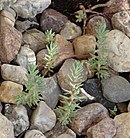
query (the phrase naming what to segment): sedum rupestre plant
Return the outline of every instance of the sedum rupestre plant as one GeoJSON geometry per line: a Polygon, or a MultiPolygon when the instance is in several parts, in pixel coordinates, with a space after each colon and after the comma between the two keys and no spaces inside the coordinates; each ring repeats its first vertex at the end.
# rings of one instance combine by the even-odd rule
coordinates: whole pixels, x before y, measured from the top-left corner
{"type": "Polygon", "coordinates": [[[30,66],[29,64],[28,71],[27,77],[28,79],[29,80],[25,81],[25,87],[26,87],[25,91],[24,91],[20,94],[15,97],[16,103],[19,104],[28,105],[30,107],[34,106],[32,105],[37,105],[40,100],[42,99],[41,94],[41,93],[44,89],[44,85],[42,77],[41,78],[38,74],[37,76],[38,73],[37,66],[32,64],[30,66]]]}
{"type": "Polygon", "coordinates": [[[91,56],[93,56],[89,59],[88,60],[89,65],[90,63],[90,68],[96,72],[96,74],[100,80],[101,79],[108,78],[110,76],[108,70],[109,65],[107,60],[108,54],[108,50],[105,46],[104,48],[104,42],[106,38],[106,33],[107,35],[108,30],[106,30],[106,26],[103,24],[102,23],[99,27],[99,29],[97,31],[97,50],[91,49],[93,50],[89,50],[91,51],[91,56]]]}
{"type": "Polygon", "coordinates": [[[60,96],[61,100],[60,101],[62,105],[58,107],[59,116],[58,120],[59,118],[60,123],[64,126],[70,123],[71,122],[71,118],[75,115],[74,112],[77,108],[80,108],[79,104],[75,101],[80,100],[79,93],[80,95],[80,87],[82,86],[81,81],[82,83],[82,76],[81,74],[83,70],[83,64],[79,61],[78,61],[74,63],[73,64],[71,71],[71,76],[69,76],[70,82],[69,80],[68,84],[71,88],[71,90],[64,90],[64,94],[60,96]]]}
{"type": "Polygon", "coordinates": [[[55,34],[56,33],[52,32],[52,28],[49,32],[48,29],[45,33],[46,40],[48,44],[47,46],[46,44],[47,52],[48,52],[45,56],[43,60],[44,66],[44,70],[43,68],[42,73],[44,76],[49,75],[53,72],[54,64],[56,60],[57,52],[58,47],[57,46],[54,42],[54,38],[55,34]]]}

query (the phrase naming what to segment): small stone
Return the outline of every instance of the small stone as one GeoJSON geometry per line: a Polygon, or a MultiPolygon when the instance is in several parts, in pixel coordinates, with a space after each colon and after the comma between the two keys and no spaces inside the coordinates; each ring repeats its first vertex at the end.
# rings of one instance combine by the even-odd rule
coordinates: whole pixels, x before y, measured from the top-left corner
{"type": "Polygon", "coordinates": [[[14,135],[17,136],[19,135],[29,128],[29,119],[28,117],[26,108],[22,105],[17,105],[19,106],[15,105],[11,105],[7,104],[6,106],[5,104],[5,111],[4,115],[11,121],[14,127],[14,135]]]}
{"type": "Polygon", "coordinates": [[[12,130],[14,130],[12,122],[8,120],[5,116],[0,113],[0,123],[1,121],[0,130],[0,138],[14,138],[14,131],[12,130]]]}
{"type": "Polygon", "coordinates": [[[45,48],[46,46],[45,36],[44,33],[36,29],[32,29],[30,30],[29,30],[24,33],[23,34],[23,44],[25,44],[29,45],[30,48],[36,53],[40,50],[45,48]]]}
{"type": "Polygon", "coordinates": [[[46,138],[45,134],[44,136],[43,133],[41,131],[37,130],[28,130],[25,134],[24,138],[46,138]]]}
{"type": "Polygon", "coordinates": [[[112,21],[112,25],[114,29],[117,29],[121,31],[127,35],[129,38],[130,36],[130,25],[129,24],[130,20],[130,16],[128,12],[126,11],[121,11],[119,12],[114,14],[111,20],[112,21]]]}
{"type": "Polygon", "coordinates": [[[81,36],[82,33],[82,29],[80,27],[73,23],[69,21],[65,24],[65,27],[61,30],[60,35],[64,37],[65,39],[70,40],[75,38],[79,36],[81,36]]]}
{"type": "Polygon", "coordinates": [[[76,138],[76,134],[70,129],[66,129],[68,130],[64,133],[58,136],[57,138],[76,138]]]}
{"type": "Polygon", "coordinates": [[[1,67],[1,74],[3,79],[8,81],[12,81],[17,83],[22,84],[24,85],[26,80],[27,80],[27,75],[26,77],[27,72],[28,71],[24,68],[20,66],[18,66],[7,64],[3,64],[1,67]]]}
{"type": "Polygon", "coordinates": [[[129,72],[130,70],[130,47],[129,49],[130,40],[124,33],[118,30],[113,30],[109,32],[108,32],[106,36],[106,38],[104,42],[104,48],[105,46],[108,50],[108,63],[111,67],[114,70],[118,72],[129,72]]]}
{"type": "Polygon", "coordinates": [[[114,119],[115,122],[117,126],[117,132],[115,136],[112,138],[129,138],[130,136],[130,112],[126,113],[123,113],[119,115],[117,115],[114,119]]]}
{"type": "Polygon", "coordinates": [[[105,26],[107,30],[110,30],[111,28],[109,21],[102,16],[95,16],[91,18],[90,19],[87,24],[86,29],[86,34],[95,35],[93,36],[97,37],[97,31],[98,31],[100,26],[103,25],[105,26]]]}
{"type": "Polygon", "coordinates": [[[0,60],[4,63],[10,63],[15,57],[17,55],[21,45],[22,35],[22,34],[13,27],[10,25],[6,25],[8,24],[2,25],[0,23],[0,29],[1,27],[0,32],[0,60]]]}
{"type": "Polygon", "coordinates": [[[128,112],[127,107],[128,106],[126,102],[122,103],[118,103],[116,104],[118,109],[120,112],[121,113],[128,112]]]}
{"type": "Polygon", "coordinates": [[[13,27],[15,24],[15,20],[16,14],[14,10],[10,8],[7,8],[7,9],[0,11],[0,22],[2,26],[3,24],[3,26],[7,24],[13,27]]]}
{"type": "MultiPolygon", "coordinates": [[[[72,76],[71,71],[73,63],[74,63],[78,60],[72,59],[67,59],[62,66],[57,74],[58,81],[61,88],[64,89],[68,90],[71,89],[69,85],[68,84],[68,83],[70,80],[69,76],[72,76]]],[[[79,79],[79,83],[80,83],[84,82],[87,78],[88,71],[87,70],[85,66],[83,66],[82,77],[84,79],[80,80],[79,79]]]]}
{"type": "Polygon", "coordinates": [[[96,40],[94,36],[90,35],[82,35],[84,36],[80,36],[74,39],[72,45],[73,43],[74,49],[74,51],[78,59],[85,59],[91,57],[90,52],[91,49],[95,49],[96,47],[96,40]]]}
{"type": "Polygon", "coordinates": [[[18,94],[22,93],[23,87],[22,85],[9,81],[3,81],[0,87],[0,101],[4,102],[5,103],[12,103],[16,104],[15,98],[18,94]]]}
{"type": "Polygon", "coordinates": [[[116,133],[116,125],[113,119],[109,118],[104,118],[104,119],[100,121],[100,122],[95,125],[91,127],[87,130],[87,134],[86,132],[88,138],[113,138],[113,137],[116,133]]]}
{"type": "Polygon", "coordinates": [[[0,3],[0,11],[3,9],[7,9],[5,8],[9,7],[14,4],[17,0],[1,0],[0,3]]]}
{"type": "Polygon", "coordinates": [[[108,111],[105,107],[98,103],[91,103],[93,104],[89,104],[85,106],[80,109],[78,109],[75,113],[75,115],[72,119],[70,124],[70,128],[77,134],[80,135],[84,135],[86,133],[87,129],[101,121],[103,119],[107,117],[109,117],[108,112],[108,111]]]}
{"type": "Polygon", "coordinates": [[[28,69],[29,64],[34,64],[35,66],[36,62],[36,59],[34,51],[30,49],[30,48],[26,46],[22,46],[18,54],[17,55],[16,62],[21,66],[27,69],[28,69]]]}
{"type": "Polygon", "coordinates": [[[102,94],[102,92],[100,88],[100,81],[97,79],[89,79],[85,81],[84,84],[83,88],[84,88],[87,93],[94,97],[95,97],[95,101],[102,104],[102,105],[108,109],[113,109],[115,105],[116,104],[109,101],[105,98],[104,97],[102,94]]]}
{"type": "Polygon", "coordinates": [[[37,27],[40,25],[36,22],[34,21],[24,20],[26,21],[21,21],[17,20],[15,24],[16,29],[22,33],[26,31],[28,30],[26,29],[29,29],[31,27],[37,27]]]}
{"type": "Polygon", "coordinates": [[[65,38],[58,34],[55,36],[55,38],[54,42],[57,46],[57,55],[56,60],[54,64],[56,65],[54,66],[58,66],[62,65],[62,64],[65,60],[69,58],[74,57],[74,53],[72,44],[70,43],[72,42],[67,41],[65,38]]]}
{"type": "Polygon", "coordinates": [[[36,0],[38,1],[30,0],[17,0],[17,2],[11,6],[17,13],[17,15],[23,18],[34,18],[37,14],[42,13],[42,11],[46,9],[51,3],[51,0],[36,0]]]}
{"type": "Polygon", "coordinates": [[[53,109],[55,108],[58,102],[59,98],[59,96],[62,92],[58,84],[58,82],[56,76],[51,76],[53,77],[45,78],[43,80],[45,84],[45,88],[44,92],[41,93],[42,96],[44,100],[49,107],[53,109]]]}
{"type": "Polygon", "coordinates": [[[31,120],[31,129],[35,129],[34,128],[39,130],[43,133],[44,133],[50,130],[55,126],[56,120],[56,116],[52,109],[49,107],[48,106],[44,101],[40,101],[40,102],[35,110],[32,115],[31,120]]]}
{"type": "Polygon", "coordinates": [[[113,76],[113,77],[103,80],[102,82],[103,96],[108,100],[115,103],[119,103],[123,102],[128,101],[130,100],[130,83],[124,78],[120,76],[113,76]]]}
{"type": "Polygon", "coordinates": [[[67,21],[68,21],[67,17],[59,12],[55,11],[57,10],[51,9],[48,9],[44,10],[41,16],[40,22],[41,30],[45,32],[45,31],[53,29],[52,30],[53,32],[58,33],[59,33],[64,26],[67,21]]]}

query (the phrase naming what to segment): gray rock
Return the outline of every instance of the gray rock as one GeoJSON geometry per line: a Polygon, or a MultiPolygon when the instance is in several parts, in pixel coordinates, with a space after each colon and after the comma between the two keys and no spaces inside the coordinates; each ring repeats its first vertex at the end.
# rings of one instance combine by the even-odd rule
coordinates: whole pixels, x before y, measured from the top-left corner
{"type": "Polygon", "coordinates": [[[75,116],[72,119],[70,124],[70,128],[77,134],[79,135],[83,135],[86,134],[87,129],[101,121],[103,119],[107,117],[109,117],[108,112],[108,110],[102,105],[98,103],[92,103],[94,104],[89,104],[85,106],[80,109],[79,109],[75,112],[75,116]]]}
{"type": "Polygon", "coordinates": [[[21,94],[23,90],[23,86],[14,82],[8,81],[4,81],[1,83],[0,90],[0,101],[4,102],[5,103],[11,103],[16,104],[15,97],[20,94],[21,94]]]}
{"type": "Polygon", "coordinates": [[[40,101],[39,105],[37,107],[33,113],[31,119],[31,129],[37,129],[41,131],[43,133],[44,133],[50,130],[55,126],[56,120],[56,116],[54,112],[52,112],[54,111],[49,108],[51,107],[47,107],[49,106],[43,101],[40,101]]]}
{"type": "Polygon", "coordinates": [[[116,133],[116,125],[113,119],[109,118],[104,118],[104,119],[95,125],[91,127],[88,129],[86,134],[88,138],[113,138],[113,137],[116,133]]]}
{"type": "Polygon", "coordinates": [[[44,92],[41,93],[43,98],[47,105],[51,108],[55,108],[57,104],[59,99],[59,95],[61,94],[61,90],[58,84],[58,82],[56,76],[53,76],[49,78],[44,78],[43,80],[45,84],[45,88],[44,92]]]}
{"type": "Polygon", "coordinates": [[[107,99],[112,102],[117,103],[128,101],[130,100],[130,83],[124,78],[120,76],[114,76],[105,80],[103,80],[102,84],[103,92],[103,96],[107,99]]]}
{"type": "Polygon", "coordinates": [[[64,26],[65,24],[68,20],[66,16],[60,13],[55,10],[51,9],[46,9],[48,10],[43,11],[42,16],[41,14],[40,24],[42,31],[52,30],[51,29],[53,30],[53,32],[59,33],[64,26]]]}
{"type": "Polygon", "coordinates": [[[14,138],[14,133],[13,128],[14,130],[12,122],[8,120],[5,116],[0,113],[0,123],[1,121],[0,130],[0,138],[14,138]]]}
{"type": "Polygon", "coordinates": [[[7,9],[0,11],[0,21],[1,25],[6,25],[7,24],[12,26],[12,28],[15,24],[15,20],[16,14],[14,10],[10,8],[7,8],[7,9]]]}
{"type": "Polygon", "coordinates": [[[20,84],[24,84],[25,82],[26,79],[27,81],[27,75],[26,77],[27,72],[28,71],[24,68],[20,66],[18,66],[7,64],[3,64],[1,67],[1,74],[3,79],[5,80],[9,80],[20,84]]]}
{"type": "Polygon", "coordinates": [[[130,112],[126,113],[123,113],[119,115],[117,115],[114,119],[114,120],[117,125],[117,132],[115,136],[112,138],[129,138],[130,136],[130,112]]]}
{"type": "Polygon", "coordinates": [[[51,3],[51,0],[36,0],[38,1],[30,0],[17,0],[17,2],[11,6],[17,13],[17,15],[23,18],[32,18],[36,16],[37,14],[42,13],[42,11],[46,9],[51,3]]]}
{"type": "Polygon", "coordinates": [[[69,21],[65,24],[65,25],[63,29],[60,31],[60,35],[64,37],[65,39],[70,40],[75,38],[79,36],[81,36],[82,32],[82,28],[81,30],[80,26],[78,26],[75,24],[69,21]]]}
{"type": "Polygon", "coordinates": [[[130,70],[130,47],[129,49],[130,40],[124,33],[118,30],[113,30],[109,32],[108,31],[107,36],[104,42],[104,48],[105,46],[108,50],[108,62],[110,66],[111,64],[112,69],[118,72],[129,72],[130,70]]]}
{"type": "Polygon", "coordinates": [[[23,33],[24,32],[31,27],[36,27],[34,26],[38,27],[40,25],[36,22],[34,21],[24,20],[26,21],[21,21],[17,20],[15,24],[16,29],[21,32],[23,33]]]}
{"type": "Polygon", "coordinates": [[[6,23],[7,24],[2,25],[1,23],[0,26],[0,60],[4,63],[9,63],[14,59],[17,54],[19,50],[21,45],[22,35],[22,34],[13,27],[10,25],[6,23]]]}
{"type": "MultiPolygon", "coordinates": [[[[68,84],[68,83],[70,80],[69,76],[72,76],[71,71],[73,63],[77,61],[74,59],[67,59],[62,66],[57,74],[58,81],[61,88],[63,89],[70,90],[71,88],[68,84]]],[[[79,83],[80,83],[84,82],[87,78],[87,76],[88,72],[86,67],[84,66],[83,65],[82,78],[84,79],[80,80],[79,79],[79,83]]]]}
{"type": "Polygon", "coordinates": [[[5,111],[4,115],[11,121],[14,127],[14,135],[17,136],[21,134],[23,132],[28,129],[29,125],[29,119],[27,113],[27,111],[25,107],[21,105],[17,106],[18,105],[12,105],[6,104],[5,107],[5,111]]]}
{"type": "Polygon", "coordinates": [[[18,54],[17,55],[16,62],[21,66],[27,69],[28,69],[29,64],[36,64],[36,59],[34,51],[30,49],[30,48],[25,45],[23,46],[22,46],[18,54]]]}
{"type": "Polygon", "coordinates": [[[28,130],[25,134],[24,138],[46,138],[46,136],[44,136],[42,132],[38,130],[28,130]]]}
{"type": "MultiPolygon", "coordinates": [[[[95,97],[95,101],[100,103],[105,107],[108,109],[111,108],[109,109],[113,109],[115,105],[116,104],[109,101],[105,98],[104,97],[102,94],[102,92],[100,88],[100,81],[97,79],[88,79],[88,80],[84,82],[84,86],[83,86],[86,92],[94,97],[95,97]]],[[[88,104],[88,101],[87,102],[88,104]]]]}
{"type": "Polygon", "coordinates": [[[29,30],[24,33],[23,34],[23,44],[25,44],[29,45],[30,48],[35,52],[37,52],[42,49],[46,47],[46,44],[45,37],[44,33],[36,29],[33,29],[29,30]]]}
{"type": "Polygon", "coordinates": [[[114,29],[116,29],[120,30],[124,33],[129,37],[130,37],[130,25],[129,24],[130,20],[130,16],[128,12],[126,11],[121,11],[119,12],[114,14],[111,20],[112,21],[112,25],[114,29]]]}
{"type": "Polygon", "coordinates": [[[8,7],[9,7],[14,4],[17,0],[1,0],[0,3],[0,12],[3,8],[4,9],[8,7]]]}

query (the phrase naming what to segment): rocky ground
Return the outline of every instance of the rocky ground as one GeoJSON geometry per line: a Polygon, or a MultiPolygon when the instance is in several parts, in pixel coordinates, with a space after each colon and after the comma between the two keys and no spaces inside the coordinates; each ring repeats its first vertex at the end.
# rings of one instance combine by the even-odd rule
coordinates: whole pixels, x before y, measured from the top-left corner
{"type": "Polygon", "coordinates": [[[0,90],[0,138],[80,138],[130,138],[130,132],[130,78],[129,74],[130,70],[130,17],[129,13],[130,5],[130,0],[110,0],[109,4],[100,8],[92,9],[91,7],[101,3],[103,4],[108,1],[91,1],[77,0],[73,1],[68,0],[64,1],[60,0],[35,0],[1,0],[0,5],[0,83],[1,81],[0,90]],[[26,105],[17,105],[14,97],[23,92],[27,78],[27,70],[29,64],[37,64],[40,72],[44,65],[43,60],[48,51],[46,47],[45,32],[52,29],[55,33],[54,42],[58,48],[56,58],[54,65],[54,73],[49,77],[42,77],[45,84],[45,90],[41,94],[44,100],[41,100],[38,105],[30,108],[26,105]],[[70,76],[72,65],[77,59],[84,63],[82,74],[83,79],[81,83],[83,84],[82,89],[83,100],[80,102],[81,108],[75,111],[75,115],[72,119],[70,124],[64,127],[62,127],[58,120],[57,107],[59,104],[59,95],[62,94],[64,89],[69,89],[68,82],[69,80],[68,73],[70,76]],[[106,79],[98,79],[94,72],[90,74],[90,69],[86,61],[91,57],[90,48],[96,48],[96,42],[98,37],[96,31],[102,23],[108,31],[104,45],[108,50],[108,60],[110,77],[106,79]],[[77,23],[74,12],[82,9],[78,8],[80,4],[83,4],[85,8],[91,11],[84,15],[87,16],[82,23],[77,23]]]}

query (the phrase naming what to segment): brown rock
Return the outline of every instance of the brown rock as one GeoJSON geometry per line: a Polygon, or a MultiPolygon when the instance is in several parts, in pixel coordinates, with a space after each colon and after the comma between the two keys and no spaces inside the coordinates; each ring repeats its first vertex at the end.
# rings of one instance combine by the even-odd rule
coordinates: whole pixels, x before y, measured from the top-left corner
{"type": "Polygon", "coordinates": [[[109,116],[108,113],[107,109],[105,107],[98,103],[92,103],[94,104],[89,104],[83,107],[75,112],[75,115],[72,119],[71,124],[70,122],[70,127],[76,134],[80,135],[84,135],[86,133],[87,129],[91,127],[99,122],[103,119],[109,116]]]}
{"type": "Polygon", "coordinates": [[[77,58],[82,59],[89,58],[90,56],[90,51],[91,49],[95,49],[96,45],[96,40],[94,36],[90,35],[84,35],[82,36],[81,36],[73,40],[73,44],[75,53],[77,57],[77,58]]]}
{"type": "Polygon", "coordinates": [[[51,9],[47,9],[43,11],[40,21],[40,24],[42,31],[51,30],[52,28],[53,32],[59,33],[62,28],[63,28],[65,24],[68,20],[67,17],[60,13],[55,10],[51,9]]]}
{"type": "MultiPolygon", "coordinates": [[[[57,75],[59,84],[62,89],[66,89],[69,90],[70,89],[70,85],[69,87],[68,83],[70,81],[69,76],[71,76],[71,71],[73,63],[77,60],[71,59],[67,59],[62,66],[59,71],[57,75]]],[[[82,78],[84,79],[78,81],[81,82],[81,83],[87,79],[87,76],[88,72],[86,67],[84,65],[83,67],[82,78]]]]}
{"type": "Polygon", "coordinates": [[[22,92],[23,88],[23,86],[19,84],[9,81],[6,81],[2,82],[2,83],[0,87],[0,101],[7,103],[11,103],[16,104],[15,100],[15,96],[16,96],[22,92]]]}
{"type": "Polygon", "coordinates": [[[111,18],[113,14],[117,12],[125,10],[123,11],[125,11],[130,9],[130,4],[129,6],[130,2],[129,0],[110,0],[109,3],[110,1],[110,6],[108,7],[104,7],[104,12],[109,14],[106,15],[108,16],[106,17],[111,18]]]}
{"type": "Polygon", "coordinates": [[[37,52],[42,49],[46,47],[45,45],[46,45],[45,37],[44,33],[36,29],[32,29],[27,31],[23,34],[23,42],[24,44],[28,44],[31,49],[35,52],[37,52]]]}
{"type": "Polygon", "coordinates": [[[62,64],[65,60],[69,58],[74,57],[74,53],[72,44],[70,44],[72,43],[68,41],[61,36],[62,35],[57,34],[55,37],[54,43],[57,44],[58,47],[56,60],[55,65],[56,66],[58,66],[62,64]]]}
{"type": "Polygon", "coordinates": [[[129,138],[130,136],[130,112],[126,113],[123,113],[119,115],[117,115],[114,119],[115,123],[116,121],[117,127],[117,132],[115,136],[112,138],[129,138]]]}
{"type": "Polygon", "coordinates": [[[128,111],[127,108],[127,103],[117,103],[117,107],[121,113],[127,112],[128,111]]]}
{"type": "Polygon", "coordinates": [[[19,50],[20,49],[22,36],[20,32],[19,32],[13,27],[9,25],[4,25],[6,26],[0,26],[0,60],[4,63],[9,63],[14,59],[17,54],[19,50]]]}
{"type": "Polygon", "coordinates": [[[109,118],[104,118],[104,119],[95,125],[91,127],[87,130],[87,134],[86,132],[88,138],[113,138],[113,137],[116,133],[116,125],[113,119],[109,118]]]}
{"type": "Polygon", "coordinates": [[[95,16],[93,17],[88,21],[86,29],[86,34],[94,35],[96,37],[97,36],[97,32],[101,24],[105,25],[107,30],[110,30],[111,28],[110,24],[108,20],[101,16],[95,16]]]}

